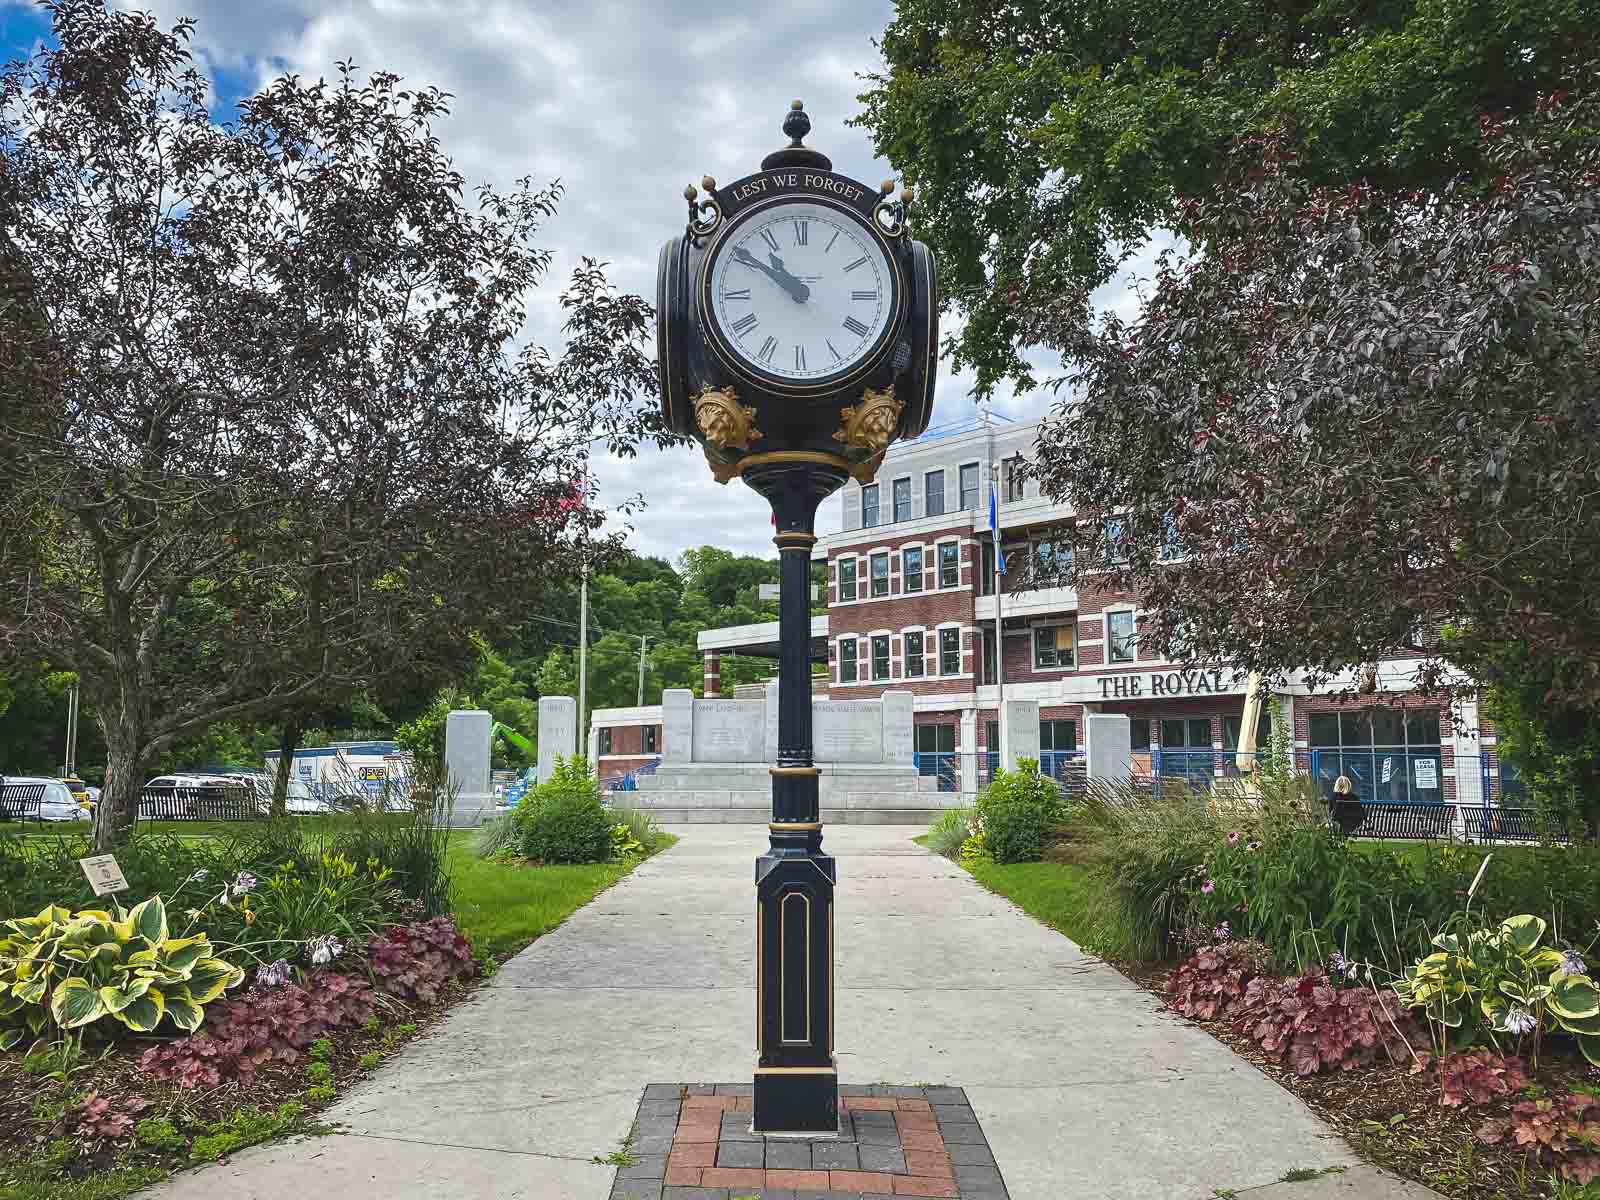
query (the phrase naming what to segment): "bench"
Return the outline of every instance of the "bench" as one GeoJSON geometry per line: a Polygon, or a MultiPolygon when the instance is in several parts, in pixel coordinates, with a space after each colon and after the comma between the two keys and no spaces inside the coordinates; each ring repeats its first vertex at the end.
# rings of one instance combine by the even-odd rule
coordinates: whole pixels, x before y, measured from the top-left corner
{"type": "Polygon", "coordinates": [[[0,789],[0,821],[25,821],[29,818],[40,820],[40,810],[46,786],[42,783],[22,784],[6,783],[0,789]]]}
{"type": "Polygon", "coordinates": [[[1553,840],[1563,843],[1570,841],[1569,832],[1561,822],[1553,830],[1541,830],[1535,810],[1523,807],[1517,808],[1490,807],[1474,805],[1463,809],[1467,839],[1474,841],[1510,841],[1533,842],[1540,840],[1544,832],[1553,840]]]}
{"type": "MultiPolygon", "coordinates": [[[[1434,840],[1448,839],[1452,834],[1456,805],[1448,803],[1395,803],[1361,802],[1361,820],[1351,828],[1346,824],[1348,836],[1384,839],[1434,840]]],[[[1348,802],[1338,807],[1348,810],[1348,802]]]]}
{"type": "Polygon", "coordinates": [[[137,819],[165,821],[233,821],[257,819],[267,815],[261,800],[250,788],[210,786],[206,787],[146,787],[141,791],[137,819]]]}

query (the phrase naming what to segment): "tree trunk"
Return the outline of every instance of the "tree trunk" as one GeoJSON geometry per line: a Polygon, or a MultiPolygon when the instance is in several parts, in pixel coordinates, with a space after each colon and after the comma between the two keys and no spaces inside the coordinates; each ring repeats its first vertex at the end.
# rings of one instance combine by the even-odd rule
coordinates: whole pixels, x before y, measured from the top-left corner
{"type": "Polygon", "coordinates": [[[288,785],[292,774],[292,761],[303,732],[303,720],[297,710],[285,714],[281,730],[279,749],[280,755],[272,794],[271,813],[273,817],[281,817],[287,814],[286,802],[288,785]]]}
{"type": "Polygon", "coordinates": [[[107,768],[95,818],[95,852],[101,854],[110,852],[130,838],[136,820],[140,795],[153,756],[140,752],[139,740],[119,730],[107,729],[107,768]]]}

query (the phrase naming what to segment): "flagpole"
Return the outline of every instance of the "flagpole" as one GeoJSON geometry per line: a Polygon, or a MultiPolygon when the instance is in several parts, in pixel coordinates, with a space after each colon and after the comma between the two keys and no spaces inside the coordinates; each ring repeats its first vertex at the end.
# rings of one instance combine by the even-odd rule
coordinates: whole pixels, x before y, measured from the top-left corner
{"type": "Polygon", "coordinates": [[[993,586],[995,601],[995,678],[997,689],[997,726],[1000,738],[998,765],[1004,767],[1009,750],[1009,731],[1004,702],[1003,636],[1002,603],[1002,553],[999,520],[999,492],[996,469],[991,475],[992,500],[991,509],[991,535],[994,543],[993,586]]]}

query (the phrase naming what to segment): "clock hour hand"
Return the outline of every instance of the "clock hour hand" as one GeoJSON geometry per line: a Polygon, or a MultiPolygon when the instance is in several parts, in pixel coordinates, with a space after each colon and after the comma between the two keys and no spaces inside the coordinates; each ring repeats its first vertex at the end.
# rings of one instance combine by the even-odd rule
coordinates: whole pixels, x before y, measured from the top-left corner
{"type": "Polygon", "coordinates": [[[787,271],[781,258],[774,253],[769,253],[769,261],[776,273],[774,277],[783,285],[798,302],[804,303],[809,298],[809,287],[787,271]]]}
{"type": "Polygon", "coordinates": [[[767,275],[787,291],[795,301],[803,304],[809,295],[809,287],[786,272],[780,273],[767,265],[762,263],[742,247],[736,247],[732,252],[735,260],[760,271],[767,275]]]}

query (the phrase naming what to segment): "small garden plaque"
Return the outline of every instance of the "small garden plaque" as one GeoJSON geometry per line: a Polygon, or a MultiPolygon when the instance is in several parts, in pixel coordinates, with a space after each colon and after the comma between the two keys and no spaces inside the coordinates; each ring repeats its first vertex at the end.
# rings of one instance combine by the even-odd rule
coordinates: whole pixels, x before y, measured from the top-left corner
{"type": "Polygon", "coordinates": [[[110,854],[86,857],[78,860],[81,867],[96,895],[101,896],[127,890],[128,884],[114,856],[110,854]]]}

